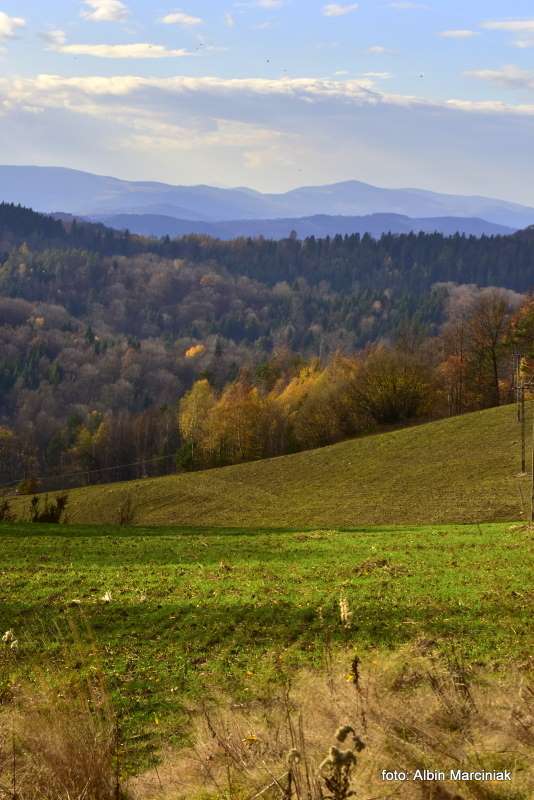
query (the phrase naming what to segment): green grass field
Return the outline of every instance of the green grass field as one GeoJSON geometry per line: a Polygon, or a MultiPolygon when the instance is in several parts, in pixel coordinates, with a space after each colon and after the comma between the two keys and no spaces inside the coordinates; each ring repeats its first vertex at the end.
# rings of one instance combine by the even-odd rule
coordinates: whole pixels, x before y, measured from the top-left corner
{"type": "MultiPolygon", "coordinates": [[[[295,455],[208,471],[76,490],[70,493],[68,519],[74,523],[116,523],[121,499],[129,493],[135,506],[135,523],[143,525],[181,525],[291,527],[353,526],[367,524],[474,522],[520,519],[522,511],[521,491],[526,501],[529,492],[527,481],[519,481],[519,430],[513,405],[366,437],[295,455]]],[[[21,517],[27,514],[27,500],[14,501],[15,508],[21,517]]]]}
{"type": "Polygon", "coordinates": [[[493,669],[513,664],[524,668],[531,652],[532,573],[532,532],[507,524],[412,527],[365,527],[354,530],[305,530],[134,528],[2,524],[0,528],[0,631],[13,628],[20,645],[16,655],[3,648],[0,660],[3,688],[15,676],[35,677],[35,670],[67,675],[89,669],[100,660],[123,714],[133,760],[144,764],[148,753],[162,735],[166,743],[183,741],[188,729],[183,704],[196,703],[209,691],[244,698],[267,696],[274,685],[303,665],[323,665],[326,648],[346,648],[363,656],[372,649],[389,650],[420,637],[434,641],[439,649],[493,669]],[[353,626],[346,630],[339,621],[339,595],[346,596],[353,614],[353,626]],[[108,591],[112,602],[101,600],[108,591]]]}
{"type": "MultiPolygon", "coordinates": [[[[527,513],[528,478],[518,478],[519,426],[511,406],[359,439],[283,458],[198,473],[76,490],[69,493],[68,525],[37,525],[26,522],[0,524],[0,633],[12,628],[20,644],[16,652],[0,645],[0,702],[9,695],[11,682],[47,680],[69,685],[83,675],[104,673],[120,715],[131,770],[143,769],[161,747],[184,745],[192,727],[188,712],[209,697],[266,700],[304,667],[322,670],[334,653],[349,664],[356,653],[364,660],[416,641],[485,671],[525,672],[532,670],[532,530],[513,522],[527,513]],[[133,499],[136,523],[127,528],[113,525],[125,496],[133,499]],[[339,598],[346,598],[353,616],[350,628],[341,624],[339,598]]],[[[28,497],[12,502],[19,519],[27,517],[28,497]]]]}

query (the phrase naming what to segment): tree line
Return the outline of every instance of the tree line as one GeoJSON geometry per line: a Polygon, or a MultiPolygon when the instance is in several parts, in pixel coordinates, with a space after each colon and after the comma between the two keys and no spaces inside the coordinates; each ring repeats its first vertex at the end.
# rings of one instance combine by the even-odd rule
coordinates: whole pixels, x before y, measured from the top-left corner
{"type": "MultiPolygon", "coordinates": [[[[48,442],[48,456],[53,448],[59,468],[56,483],[51,472],[43,489],[160,475],[177,470],[201,469],[244,462],[319,447],[371,432],[493,406],[513,400],[512,354],[517,351],[534,360],[534,298],[520,298],[507,290],[455,287],[450,294],[447,320],[438,336],[405,338],[394,343],[377,343],[351,354],[337,352],[326,359],[307,358],[283,348],[255,366],[243,367],[235,379],[219,386],[213,374],[199,377],[188,391],[168,405],[133,414],[123,410],[93,411],[84,418],[72,416],[54,439],[48,442]]],[[[22,434],[0,426],[0,473],[4,481],[26,475],[25,491],[34,491],[40,486],[31,479],[39,474],[39,456],[22,434]]]]}
{"type": "Polygon", "coordinates": [[[513,401],[514,381],[511,353],[518,351],[528,357],[534,355],[534,301],[531,297],[518,305],[518,298],[509,292],[494,289],[476,290],[472,287],[456,287],[450,298],[449,317],[439,336],[390,344],[375,344],[354,355],[336,354],[325,363],[315,359],[298,364],[281,356],[275,357],[253,376],[245,373],[217,393],[206,378],[198,381],[180,402],[178,416],[185,465],[191,468],[204,468],[275,456],[321,446],[389,427],[459,414],[513,401]]]}

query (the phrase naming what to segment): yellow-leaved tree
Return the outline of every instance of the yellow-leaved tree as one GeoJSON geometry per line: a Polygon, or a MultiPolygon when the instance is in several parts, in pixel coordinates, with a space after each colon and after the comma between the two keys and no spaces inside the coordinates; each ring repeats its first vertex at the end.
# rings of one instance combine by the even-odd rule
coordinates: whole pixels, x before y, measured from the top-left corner
{"type": "Polygon", "coordinates": [[[181,400],[178,415],[178,422],[180,433],[185,443],[190,447],[192,467],[202,465],[206,456],[206,452],[210,450],[209,440],[210,416],[216,402],[214,393],[207,379],[197,380],[191,389],[181,400]]]}
{"type": "Polygon", "coordinates": [[[209,422],[209,444],[213,458],[218,463],[233,463],[260,458],[269,454],[269,443],[273,438],[273,428],[277,426],[276,410],[271,400],[261,395],[257,388],[249,385],[244,381],[238,380],[225,389],[212,411],[209,422]]]}
{"type": "Polygon", "coordinates": [[[359,361],[337,354],[324,369],[316,362],[302,369],[296,377],[292,379],[279,395],[278,401],[288,425],[289,431],[288,437],[297,448],[310,448],[323,446],[355,434],[369,426],[368,416],[362,412],[354,391],[354,387],[359,369],[359,361]]]}

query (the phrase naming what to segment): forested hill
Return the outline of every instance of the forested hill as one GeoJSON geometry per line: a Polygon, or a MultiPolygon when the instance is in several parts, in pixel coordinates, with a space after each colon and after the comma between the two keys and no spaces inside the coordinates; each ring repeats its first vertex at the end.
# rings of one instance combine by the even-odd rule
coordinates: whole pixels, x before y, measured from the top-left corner
{"type": "Polygon", "coordinates": [[[32,241],[45,241],[52,242],[63,241],[66,237],[65,227],[58,221],[49,216],[41,214],[14,204],[0,203],[0,240],[15,242],[28,238],[32,241]]]}
{"type": "Polygon", "coordinates": [[[138,255],[150,253],[165,259],[182,259],[196,263],[212,262],[234,276],[242,275],[270,286],[303,278],[312,286],[324,282],[337,292],[358,287],[373,290],[396,289],[419,293],[428,290],[436,283],[449,282],[499,286],[525,292],[534,287],[534,228],[509,236],[479,237],[458,235],[447,237],[440,234],[387,234],[378,239],[359,234],[299,240],[293,237],[279,241],[247,238],[223,241],[205,236],[186,236],[172,240],[168,237],[152,239],[112,230],[102,225],[76,221],[62,222],[14,205],[0,204],[0,253],[26,241],[40,251],[52,247],[81,249],[104,255],[138,255]]]}
{"type": "Polygon", "coordinates": [[[130,234],[112,230],[95,223],[80,222],[63,214],[64,219],[55,218],[11,203],[0,203],[0,251],[6,251],[24,243],[41,250],[53,247],[84,248],[98,252],[107,253],[118,252],[123,253],[134,252],[139,245],[130,242],[130,234]]]}
{"type": "Polygon", "coordinates": [[[288,239],[279,242],[260,239],[243,239],[227,242],[201,237],[186,237],[169,242],[161,241],[157,251],[170,256],[197,261],[214,261],[234,274],[243,274],[271,286],[281,281],[294,281],[302,277],[313,286],[325,281],[335,290],[344,291],[355,287],[373,289],[393,288],[418,294],[441,282],[472,283],[482,286],[500,286],[528,293],[534,286],[534,237],[521,232],[511,236],[484,237],[444,236],[440,234],[423,234],[383,235],[378,241],[367,235],[337,236],[324,239],[309,238],[304,240],[288,239]]]}
{"type": "Polygon", "coordinates": [[[405,373],[415,376],[416,390],[399,412],[376,420],[387,424],[425,414],[439,415],[496,404],[508,391],[514,324],[530,349],[534,307],[523,295],[534,287],[534,239],[531,230],[507,237],[471,238],[434,235],[343,236],[284,240],[241,239],[225,242],[196,235],[179,239],[147,239],[68,219],[60,221],[5,204],[0,207],[0,484],[28,474],[105,469],[104,478],[130,476],[114,466],[141,463],[144,475],[150,458],[167,471],[187,443],[177,426],[177,406],[194,386],[197,398],[212,407],[214,421],[239,421],[248,415],[266,426],[250,436],[250,448],[235,455],[226,432],[210,459],[222,464],[335,441],[374,425],[360,400],[362,365],[368,363],[388,380],[401,364],[400,386],[408,385],[405,373]],[[404,362],[397,349],[373,362],[374,345],[385,342],[404,350],[404,362]],[[283,419],[283,435],[273,423],[271,419],[283,419]],[[338,365],[337,357],[350,358],[350,366],[338,365]],[[269,408],[274,416],[268,419],[257,408],[269,408]],[[490,286],[506,289],[495,298],[490,286]],[[316,415],[315,401],[328,410],[316,415]],[[520,307],[529,309],[524,320],[520,307]]]}

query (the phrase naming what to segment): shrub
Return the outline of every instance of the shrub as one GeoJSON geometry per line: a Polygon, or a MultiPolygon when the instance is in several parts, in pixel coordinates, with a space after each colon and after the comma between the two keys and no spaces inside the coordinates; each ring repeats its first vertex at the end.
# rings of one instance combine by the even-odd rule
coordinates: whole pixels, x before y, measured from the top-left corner
{"type": "Polygon", "coordinates": [[[136,511],[134,502],[131,493],[127,493],[121,500],[117,513],[117,523],[121,526],[126,526],[131,525],[135,522],[136,511]]]}
{"type": "Polygon", "coordinates": [[[0,499],[0,522],[11,522],[15,521],[15,517],[11,509],[9,501],[6,499],[0,499]]]}
{"type": "Polygon", "coordinates": [[[357,378],[355,389],[356,400],[364,411],[378,424],[386,425],[397,424],[424,416],[428,411],[431,405],[429,373],[424,364],[414,356],[381,346],[370,352],[357,378]]]}
{"type": "Polygon", "coordinates": [[[53,500],[50,500],[46,494],[42,507],[40,498],[36,495],[32,498],[30,506],[30,519],[32,523],[48,523],[57,524],[66,521],[64,516],[68,500],[68,494],[57,495],[53,500]]]}
{"type": "Polygon", "coordinates": [[[19,483],[17,487],[17,494],[22,495],[28,495],[35,494],[39,489],[40,485],[39,481],[35,478],[29,477],[31,478],[26,478],[19,483]]]}

